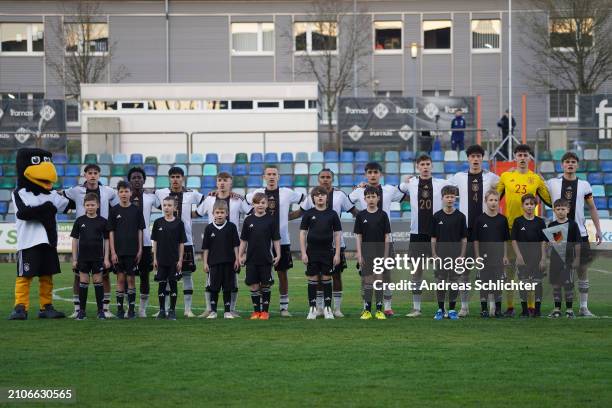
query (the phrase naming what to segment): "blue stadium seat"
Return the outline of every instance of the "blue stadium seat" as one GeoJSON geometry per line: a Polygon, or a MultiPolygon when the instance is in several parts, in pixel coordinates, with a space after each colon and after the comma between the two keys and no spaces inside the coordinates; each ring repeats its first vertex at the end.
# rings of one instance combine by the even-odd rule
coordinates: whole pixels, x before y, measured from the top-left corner
{"type": "Polygon", "coordinates": [[[415,159],[415,155],[413,151],[403,150],[405,151],[400,151],[399,156],[400,154],[400,161],[405,162],[409,161],[413,161],[415,159]]]}
{"type": "Polygon", "coordinates": [[[156,176],[157,172],[157,167],[156,165],[146,164],[144,166],[144,170],[147,177],[152,177],[156,176]]]}
{"type": "Polygon", "coordinates": [[[608,185],[612,185],[612,173],[604,173],[604,184],[608,185]]]}
{"type": "Polygon", "coordinates": [[[58,164],[65,164],[68,162],[68,158],[66,154],[62,153],[54,153],[52,159],[53,163],[58,164]]]}
{"type": "Polygon", "coordinates": [[[175,164],[187,164],[189,160],[188,155],[185,153],[177,153],[175,156],[175,161],[174,159],[175,164]]]}
{"type": "Polygon", "coordinates": [[[562,165],[561,162],[557,161],[554,164],[556,174],[557,173],[562,173],[563,171],[562,165]]]}
{"type": "Polygon", "coordinates": [[[297,152],[295,158],[295,162],[298,163],[306,163],[309,161],[308,154],[309,153],[303,152],[297,152]]]}
{"type": "Polygon", "coordinates": [[[70,188],[76,186],[78,183],[78,178],[76,177],[64,177],[62,180],[62,185],[64,189],[70,188]]]}
{"type": "Polygon", "coordinates": [[[187,185],[186,183],[187,188],[192,189],[198,189],[201,187],[200,178],[201,177],[195,176],[191,176],[187,178],[187,185]]]}
{"type": "Polygon", "coordinates": [[[612,209],[612,198],[611,196],[608,200],[608,208],[611,209],[612,209]]]}
{"type": "Polygon", "coordinates": [[[319,185],[318,178],[318,176],[316,175],[310,175],[308,178],[309,181],[308,182],[309,187],[314,187],[319,185]]]}
{"type": "Polygon", "coordinates": [[[205,188],[212,189],[216,187],[216,177],[212,176],[204,176],[202,179],[201,188],[205,188]]]}
{"type": "Polygon", "coordinates": [[[598,184],[603,184],[604,182],[604,180],[603,173],[589,173],[587,176],[587,180],[591,185],[598,184]]]}
{"type": "Polygon", "coordinates": [[[9,203],[5,201],[1,201],[3,202],[0,202],[0,214],[5,214],[8,212],[9,204],[9,203]]]}
{"type": "MultiPolygon", "coordinates": [[[[56,170],[57,176],[62,177],[63,177],[65,173],[64,170],[64,166],[55,164],[55,168],[56,170]]],[[[3,169],[1,165],[0,167],[0,176],[4,175],[3,174],[3,169]]]]}
{"type": "Polygon", "coordinates": [[[490,166],[488,161],[484,161],[482,164],[482,168],[485,170],[489,171],[490,170],[490,166]]]}
{"type": "Polygon", "coordinates": [[[387,174],[399,173],[400,164],[396,161],[395,162],[391,161],[390,162],[386,162],[384,166],[384,173],[387,174]]]}
{"type": "Polygon", "coordinates": [[[353,175],[351,174],[341,174],[339,177],[339,185],[342,187],[350,187],[354,185],[353,182],[353,175]]]}
{"type": "Polygon", "coordinates": [[[600,163],[600,167],[601,171],[606,172],[612,172],[612,161],[601,161],[600,163]]]}
{"type": "Polygon", "coordinates": [[[394,219],[401,219],[401,212],[399,211],[391,211],[391,218],[394,219]]]}
{"type": "Polygon", "coordinates": [[[337,162],[326,162],[325,165],[325,167],[331,170],[334,174],[338,174],[339,172],[339,167],[337,162]]]}
{"type": "Polygon", "coordinates": [[[135,154],[131,154],[130,157],[129,164],[134,165],[139,165],[143,164],[143,155],[138,153],[133,153],[135,154]]]}
{"type": "Polygon", "coordinates": [[[354,153],[351,151],[342,151],[340,155],[340,161],[344,163],[352,163],[354,160],[354,153]]]}
{"type": "Polygon", "coordinates": [[[400,176],[397,174],[385,174],[384,179],[385,177],[385,184],[395,185],[399,185],[400,183],[400,176]]]}
{"type": "Polygon", "coordinates": [[[467,162],[459,162],[460,167],[460,171],[468,171],[469,169],[469,163],[467,162]]]}
{"type": "Polygon", "coordinates": [[[310,162],[313,163],[321,163],[324,161],[324,157],[322,152],[317,151],[315,152],[311,152],[310,155],[310,162]]]}
{"type": "Polygon", "coordinates": [[[127,154],[121,153],[116,153],[113,157],[113,164],[128,164],[129,162],[129,160],[127,154]]]}
{"type": "Polygon", "coordinates": [[[263,183],[262,179],[260,176],[256,176],[250,175],[252,176],[248,176],[247,181],[247,187],[250,188],[257,188],[262,187],[263,183]]]}
{"type": "Polygon", "coordinates": [[[194,164],[204,164],[204,155],[201,153],[192,153],[190,156],[189,163],[194,164]]]}
{"type": "Polygon", "coordinates": [[[446,173],[450,173],[452,174],[456,173],[460,171],[460,163],[458,162],[445,162],[444,165],[444,170],[446,173]]]}
{"type": "Polygon", "coordinates": [[[339,173],[342,174],[351,174],[351,176],[354,172],[353,163],[351,162],[341,162],[340,164],[339,173]]]}
{"type": "Polygon", "coordinates": [[[369,160],[369,152],[367,151],[357,151],[355,154],[355,156],[354,161],[360,163],[367,163],[369,160]]]}
{"type": "Polygon", "coordinates": [[[431,152],[431,154],[432,160],[435,162],[440,162],[444,160],[444,152],[443,152],[439,150],[435,150],[431,152]]]}
{"type": "Polygon", "coordinates": [[[65,170],[65,175],[69,177],[78,177],[80,174],[80,166],[76,165],[66,165],[65,170]]]}
{"type": "Polygon", "coordinates": [[[247,174],[247,165],[245,164],[235,164],[233,170],[233,175],[238,176],[246,176],[247,174]]]}
{"type": "Polygon", "coordinates": [[[367,181],[364,175],[362,174],[355,174],[353,177],[353,185],[357,185],[363,182],[365,182],[367,181]]]}
{"type": "Polygon", "coordinates": [[[605,209],[609,208],[608,207],[608,201],[606,197],[594,197],[594,202],[598,210],[605,209]]]}
{"type": "Polygon", "coordinates": [[[101,153],[99,156],[98,164],[113,164],[113,159],[111,154],[105,153],[101,153]]]}
{"type": "Polygon", "coordinates": [[[107,176],[107,177],[111,175],[111,166],[107,164],[100,164],[98,165],[100,168],[100,175],[103,176],[107,176]]]}
{"type": "Polygon", "coordinates": [[[218,173],[225,172],[233,175],[233,165],[230,163],[220,163],[218,166],[218,173]]]}
{"type": "Polygon", "coordinates": [[[219,161],[218,155],[215,153],[207,153],[205,159],[205,163],[208,164],[217,164],[219,161]]]}
{"type": "Polygon", "coordinates": [[[263,163],[263,154],[261,153],[251,153],[250,158],[250,162],[251,164],[256,163],[263,163]]]}
{"type": "Polygon", "coordinates": [[[364,174],[365,172],[365,162],[356,162],[354,166],[354,173],[357,174],[364,174]]]}
{"type": "Polygon", "coordinates": [[[325,151],[324,156],[324,161],[327,162],[337,162],[339,161],[339,157],[337,152],[335,151],[325,151]]]}
{"type": "Polygon", "coordinates": [[[385,152],[385,162],[394,162],[399,161],[399,153],[398,151],[390,150],[385,152]]]}
{"type": "Polygon", "coordinates": [[[594,185],[592,186],[593,196],[596,197],[605,197],[605,189],[603,185],[594,185]]]}
{"type": "Polygon", "coordinates": [[[266,163],[273,164],[278,163],[278,157],[277,153],[273,152],[269,152],[265,154],[264,158],[264,162],[266,163]]]}
{"type": "Polygon", "coordinates": [[[599,159],[602,160],[612,160],[612,149],[601,149],[599,152],[599,159]]]}
{"type": "Polygon", "coordinates": [[[278,165],[279,171],[279,173],[282,175],[293,174],[293,164],[291,163],[281,163],[278,165]]]}
{"type": "Polygon", "coordinates": [[[279,186],[281,187],[285,187],[289,188],[293,187],[293,177],[292,175],[284,174],[282,175],[280,175],[279,186]]]}
{"type": "Polygon", "coordinates": [[[264,167],[262,163],[251,163],[249,166],[249,170],[248,174],[251,175],[255,176],[259,176],[263,175],[264,167]]]}
{"type": "Polygon", "coordinates": [[[413,161],[402,161],[400,165],[400,173],[403,174],[413,174],[414,172],[414,165],[413,161]]]}
{"type": "Polygon", "coordinates": [[[108,185],[109,181],[109,178],[107,177],[101,176],[99,179],[99,183],[102,185],[108,185]]]}
{"type": "Polygon", "coordinates": [[[434,162],[432,165],[432,172],[435,173],[444,173],[444,163],[440,162],[434,162]]]}
{"type": "Polygon", "coordinates": [[[280,158],[280,162],[283,163],[293,163],[293,153],[289,152],[282,152],[280,158]]]}

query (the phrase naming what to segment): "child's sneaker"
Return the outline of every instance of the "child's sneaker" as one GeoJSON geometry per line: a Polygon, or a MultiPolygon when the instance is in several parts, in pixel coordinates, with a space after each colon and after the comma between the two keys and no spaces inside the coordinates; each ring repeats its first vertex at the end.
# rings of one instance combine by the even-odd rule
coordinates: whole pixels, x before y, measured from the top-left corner
{"type": "Polygon", "coordinates": [[[372,315],[370,311],[366,310],[363,310],[361,315],[359,319],[366,320],[372,319],[372,315]]]}
{"type": "Polygon", "coordinates": [[[443,313],[442,309],[438,309],[435,314],[434,316],[434,320],[442,320],[444,317],[444,311],[443,313]]]}
{"type": "Polygon", "coordinates": [[[77,313],[76,320],[84,320],[86,319],[86,315],[85,311],[81,310],[77,313]]]}
{"type": "Polygon", "coordinates": [[[327,319],[334,319],[334,316],[332,311],[330,307],[325,307],[324,310],[324,318],[327,319]]]}
{"type": "Polygon", "coordinates": [[[211,312],[208,316],[207,319],[216,319],[217,317],[217,312],[213,312],[215,311],[211,312]]]}
{"type": "Polygon", "coordinates": [[[204,311],[202,314],[201,314],[196,317],[200,318],[206,318],[210,315],[211,311],[209,310],[204,311]]]}
{"type": "Polygon", "coordinates": [[[316,320],[317,316],[318,316],[318,312],[316,307],[310,307],[309,310],[309,312],[307,316],[307,320],[316,320]]]}
{"type": "Polygon", "coordinates": [[[340,309],[335,309],[333,313],[335,318],[343,318],[344,316],[344,315],[341,311],[340,309]]]}
{"type": "Polygon", "coordinates": [[[410,317],[412,318],[416,317],[420,317],[422,313],[421,312],[421,311],[417,309],[413,309],[410,313],[406,314],[406,317],[410,317]]]}
{"type": "Polygon", "coordinates": [[[260,312],[259,316],[259,320],[269,320],[269,312],[260,312]]]}
{"type": "Polygon", "coordinates": [[[116,317],[112,312],[108,311],[104,311],[104,312],[106,319],[111,319],[116,317]]]}
{"type": "Polygon", "coordinates": [[[184,311],[184,317],[189,318],[194,318],[197,316],[192,312],[193,311],[189,309],[184,311]]]}
{"type": "Polygon", "coordinates": [[[136,318],[136,314],[135,310],[129,310],[127,316],[128,319],[134,319],[136,318]]]}
{"type": "Polygon", "coordinates": [[[250,316],[250,320],[256,320],[260,319],[260,313],[262,312],[252,312],[250,316]]]}
{"type": "Polygon", "coordinates": [[[280,316],[283,317],[292,317],[291,313],[286,309],[282,309],[281,311],[280,309],[280,316]]]}
{"type": "Polygon", "coordinates": [[[469,314],[469,309],[465,308],[461,308],[458,314],[458,317],[463,318],[468,316],[469,314]]]}
{"type": "Polygon", "coordinates": [[[387,317],[385,313],[379,310],[377,310],[374,317],[379,320],[383,320],[387,319],[387,317]]]}
{"type": "Polygon", "coordinates": [[[97,314],[97,319],[100,320],[105,320],[106,318],[105,313],[102,311],[98,311],[97,314]]]}
{"type": "Polygon", "coordinates": [[[393,317],[395,314],[393,310],[391,309],[386,309],[388,310],[384,310],[384,315],[387,317],[393,317]]]}
{"type": "Polygon", "coordinates": [[[170,320],[177,320],[176,318],[176,314],[175,310],[169,310],[167,313],[167,319],[170,320]]]}
{"type": "Polygon", "coordinates": [[[547,316],[550,318],[560,318],[562,315],[561,310],[558,308],[554,308],[550,314],[547,316]]]}
{"type": "Polygon", "coordinates": [[[139,309],[138,316],[140,318],[147,318],[146,310],[144,309],[139,309]]]}
{"type": "Polygon", "coordinates": [[[572,309],[568,309],[570,310],[566,310],[566,318],[571,319],[575,318],[575,315],[572,309]]]}
{"type": "Polygon", "coordinates": [[[578,316],[583,317],[590,318],[592,318],[596,317],[589,309],[585,307],[581,307],[579,310],[578,316]]]}
{"type": "MultiPolygon", "coordinates": [[[[481,318],[489,318],[490,316],[489,311],[487,310],[482,310],[480,314],[481,318]]],[[[501,312],[496,311],[496,314],[499,313],[501,314],[501,312]]]]}
{"type": "Polygon", "coordinates": [[[76,319],[80,313],[75,310],[74,310],[72,314],[67,317],[71,319],[76,319]]]}
{"type": "Polygon", "coordinates": [[[232,316],[232,318],[239,318],[241,317],[239,313],[235,311],[230,311],[230,313],[232,316]]]}
{"type": "Polygon", "coordinates": [[[157,314],[156,319],[161,320],[166,319],[167,316],[165,311],[164,310],[160,310],[157,314]]]}
{"type": "Polygon", "coordinates": [[[226,319],[233,319],[235,318],[232,312],[224,312],[223,318],[226,319]]]}
{"type": "Polygon", "coordinates": [[[119,310],[118,311],[116,317],[119,319],[124,319],[125,317],[125,310],[121,309],[119,310]]]}
{"type": "MultiPolygon", "coordinates": [[[[502,310],[495,310],[494,315],[495,318],[499,319],[503,319],[504,317],[504,316],[501,311],[502,310]]],[[[488,316],[488,311],[487,313],[487,318],[488,316]]]]}
{"type": "Polygon", "coordinates": [[[455,310],[450,310],[448,313],[448,319],[453,320],[457,320],[460,318],[455,310]]]}

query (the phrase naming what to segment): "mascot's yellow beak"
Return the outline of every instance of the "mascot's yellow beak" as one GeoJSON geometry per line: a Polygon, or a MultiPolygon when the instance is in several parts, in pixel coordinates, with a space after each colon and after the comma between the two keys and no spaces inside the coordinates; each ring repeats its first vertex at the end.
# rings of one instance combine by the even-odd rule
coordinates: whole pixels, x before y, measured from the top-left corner
{"type": "Polygon", "coordinates": [[[42,162],[36,165],[32,165],[28,166],[24,172],[24,176],[30,181],[35,184],[48,190],[52,189],[54,183],[57,182],[57,175],[56,170],[54,166],[51,162],[42,162]]]}

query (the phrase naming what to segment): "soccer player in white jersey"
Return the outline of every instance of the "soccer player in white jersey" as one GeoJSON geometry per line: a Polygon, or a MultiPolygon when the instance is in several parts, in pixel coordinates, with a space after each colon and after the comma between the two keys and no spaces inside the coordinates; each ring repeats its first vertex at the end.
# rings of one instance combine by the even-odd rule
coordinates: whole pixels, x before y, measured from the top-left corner
{"type": "Polygon", "coordinates": [[[580,264],[578,270],[578,286],[580,302],[580,307],[578,316],[587,317],[596,317],[588,310],[588,298],[589,282],[587,273],[588,265],[592,260],[592,253],[585,224],[584,205],[588,206],[596,231],[596,244],[599,245],[602,240],[602,235],[599,216],[593,199],[592,188],[588,181],[578,179],[576,173],[579,161],[578,156],[572,152],[568,152],[563,155],[561,160],[563,169],[563,175],[547,181],[547,186],[553,202],[559,199],[564,199],[568,201],[570,205],[570,210],[568,216],[569,220],[574,220],[578,225],[582,239],[582,243],[580,251],[580,264]]]}
{"type": "MultiPolygon", "coordinates": [[[[280,253],[280,260],[275,266],[279,280],[280,306],[280,313],[281,317],[291,317],[288,309],[289,305],[288,284],[288,270],[293,267],[290,244],[290,239],[288,229],[289,212],[292,204],[300,204],[304,198],[304,195],[288,188],[278,186],[279,176],[278,167],[271,165],[267,165],[264,171],[263,177],[267,187],[258,189],[251,193],[247,194],[246,202],[250,203],[254,194],[259,192],[264,193],[267,199],[267,213],[274,217],[278,225],[281,239],[280,253]]],[[[276,252],[272,255],[276,257],[276,252]]]]}
{"type": "MultiPolygon", "coordinates": [[[[474,233],[473,229],[475,220],[486,209],[486,204],[484,195],[488,191],[496,188],[499,178],[497,175],[482,168],[482,164],[485,152],[483,148],[479,145],[472,145],[467,148],[466,153],[468,159],[469,167],[468,171],[459,172],[452,176],[448,181],[459,188],[459,210],[463,213],[466,218],[467,224],[467,235],[468,241],[466,257],[473,257],[473,240],[474,233]]],[[[461,308],[458,317],[466,317],[469,313],[469,290],[460,290],[461,308]]],[[[459,277],[460,281],[466,283],[470,281],[469,269],[459,277]]]]}
{"type": "Polygon", "coordinates": [[[179,167],[171,167],[168,172],[170,180],[170,188],[157,189],[155,193],[161,203],[168,196],[175,198],[176,202],[176,217],[181,219],[183,222],[187,239],[184,245],[184,253],[182,267],[182,273],[184,301],[184,317],[196,317],[192,310],[193,282],[192,273],[196,271],[196,264],[194,256],[192,229],[192,215],[197,214],[193,210],[193,206],[198,206],[203,200],[203,196],[198,192],[184,188],[184,182],[185,178],[183,169],[179,167]]]}
{"type": "MultiPolygon", "coordinates": [[[[328,193],[327,202],[327,207],[333,209],[341,219],[342,212],[348,212],[356,216],[358,211],[348,197],[344,192],[333,188],[334,173],[330,169],[324,168],[318,174],[318,178],[319,186],[323,188],[328,193]]],[[[335,317],[345,317],[341,311],[342,297],[342,273],[347,266],[345,254],[345,242],[341,234],[340,264],[336,265],[332,274],[333,284],[333,303],[334,309],[333,313],[335,317]]],[[[314,207],[310,194],[302,203],[299,209],[290,213],[289,219],[293,219],[301,217],[304,212],[314,207]]],[[[317,290],[317,315],[322,317],[324,300],[322,288],[320,284],[317,290]]]]}
{"type": "MultiPolygon", "coordinates": [[[[411,204],[411,221],[409,253],[410,258],[432,257],[431,242],[433,215],[442,208],[442,197],[441,192],[443,187],[450,184],[447,180],[432,177],[432,158],[425,153],[416,158],[416,166],[419,176],[411,178],[408,182],[400,184],[399,189],[408,196],[411,204]]],[[[413,309],[405,316],[410,317],[421,317],[421,305],[422,291],[420,287],[423,275],[422,267],[412,272],[411,280],[417,286],[413,291],[413,309]]]]}
{"type": "MultiPolygon", "coordinates": [[[[366,184],[361,184],[349,194],[349,199],[354,203],[359,203],[360,210],[365,210],[367,207],[364,194],[364,190],[366,186],[370,186],[378,190],[380,199],[378,203],[378,208],[382,209],[391,221],[391,202],[400,202],[405,198],[405,194],[397,186],[391,185],[381,185],[380,180],[383,174],[381,165],[376,162],[371,162],[366,164],[365,169],[365,176],[367,180],[366,184]]],[[[384,314],[389,317],[393,316],[394,312],[392,308],[392,291],[385,288],[383,297],[384,309],[384,314]]],[[[386,270],[382,277],[385,283],[390,282],[390,271],[386,270]]],[[[389,256],[393,258],[393,245],[391,241],[389,252],[389,256]]]]}
{"type": "Polygon", "coordinates": [[[149,229],[151,213],[154,208],[158,208],[161,204],[157,196],[151,191],[144,190],[143,187],[146,180],[146,175],[144,171],[141,167],[133,167],[128,172],[128,179],[132,188],[131,202],[136,206],[142,210],[145,223],[145,228],[143,232],[143,244],[142,255],[138,266],[139,270],[140,284],[140,294],[139,317],[143,318],[147,317],[146,312],[149,302],[150,284],[149,275],[153,268],[153,262],[151,233],[149,229]]]}
{"type": "MultiPolygon", "coordinates": [[[[100,167],[95,164],[89,164],[84,167],[85,184],[78,185],[63,191],[64,196],[70,200],[69,208],[74,208],[76,213],[76,218],[85,214],[84,201],[85,194],[92,192],[97,194],[100,199],[100,204],[98,210],[98,214],[103,218],[108,219],[109,211],[110,207],[119,203],[118,197],[114,189],[108,186],[101,185],[99,182],[100,174],[100,167]]],[[[115,316],[109,310],[111,294],[111,288],[109,274],[109,270],[105,270],[103,274],[103,284],[104,292],[103,309],[106,318],[111,318],[115,316]]],[[[73,295],[74,311],[70,318],[76,318],[80,309],[80,304],[78,295],[79,285],[79,273],[75,272],[73,284],[73,295]]]]}
{"type": "MultiPolygon", "coordinates": [[[[197,215],[201,217],[208,216],[208,224],[214,223],[214,206],[216,202],[225,201],[228,209],[226,218],[238,228],[241,214],[246,215],[251,209],[251,207],[242,196],[232,193],[233,179],[228,172],[222,172],[217,175],[216,182],[216,194],[207,196],[196,209],[197,215]]],[[[199,316],[203,318],[208,317],[211,312],[209,280],[207,275],[205,295],[206,299],[206,311],[199,316]]],[[[235,308],[237,299],[238,289],[237,285],[232,291],[231,296],[230,312],[233,317],[240,317],[235,308]]],[[[236,284],[238,281],[236,275],[236,284]]],[[[240,271],[238,270],[237,275],[240,271]]]]}

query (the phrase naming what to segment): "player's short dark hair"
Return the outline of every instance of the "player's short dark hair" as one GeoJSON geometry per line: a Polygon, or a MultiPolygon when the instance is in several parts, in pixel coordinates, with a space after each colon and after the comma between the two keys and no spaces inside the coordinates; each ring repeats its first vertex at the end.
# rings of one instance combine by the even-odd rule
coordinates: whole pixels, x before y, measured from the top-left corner
{"type": "Polygon", "coordinates": [[[483,146],[477,145],[475,145],[477,144],[469,146],[466,150],[466,154],[468,157],[473,154],[479,154],[483,156],[483,158],[485,154],[485,150],[481,147],[483,146]]]}
{"type": "Polygon", "coordinates": [[[213,206],[213,212],[216,210],[222,210],[226,212],[227,214],[228,210],[228,206],[226,201],[224,200],[216,200],[213,206]]]}
{"type": "Polygon", "coordinates": [[[579,159],[577,154],[573,152],[569,151],[562,156],[561,161],[562,162],[563,162],[569,159],[573,159],[577,161],[575,162],[579,162],[579,159]]]}
{"type": "Polygon", "coordinates": [[[463,112],[461,108],[457,108],[454,113],[461,112],[462,113],[463,112]]]}
{"type": "Polygon", "coordinates": [[[84,202],[93,201],[94,201],[99,204],[100,200],[100,199],[97,193],[93,192],[90,192],[86,194],[84,198],[84,202]]]}
{"type": "Polygon", "coordinates": [[[459,195],[459,192],[457,187],[451,185],[447,185],[443,187],[441,191],[441,196],[443,197],[446,195],[455,195],[455,196],[459,195]]]}
{"type": "Polygon", "coordinates": [[[267,198],[265,194],[260,192],[256,193],[255,193],[252,198],[252,203],[255,204],[259,203],[263,200],[266,200],[267,198]]]}
{"type": "Polygon", "coordinates": [[[532,194],[531,193],[527,193],[521,197],[521,202],[523,205],[526,201],[530,200],[534,202],[535,203],[537,203],[536,197],[532,194]]]}
{"type": "Polygon", "coordinates": [[[498,197],[499,199],[500,195],[500,194],[497,190],[493,189],[489,189],[485,194],[485,200],[487,200],[489,196],[494,195],[498,197]]]}
{"type": "Polygon", "coordinates": [[[127,182],[123,180],[122,180],[117,183],[117,190],[126,189],[130,190],[131,192],[131,187],[130,183],[127,182]]]}
{"type": "Polygon", "coordinates": [[[233,179],[232,175],[230,173],[226,172],[221,172],[217,174],[216,178],[219,179],[233,179]]]}
{"type": "Polygon", "coordinates": [[[173,206],[175,206],[177,205],[177,201],[175,197],[173,196],[166,196],[162,201],[172,202],[173,204],[173,206]]]}
{"type": "Polygon", "coordinates": [[[423,153],[418,156],[415,161],[417,165],[421,162],[425,161],[429,161],[432,162],[432,157],[427,154],[423,153]]]}
{"type": "Polygon", "coordinates": [[[264,174],[267,169],[275,169],[278,173],[279,169],[278,171],[278,166],[277,166],[273,164],[265,164],[264,170],[264,174]]]}
{"type": "Polygon", "coordinates": [[[382,172],[382,166],[377,162],[370,162],[365,165],[364,171],[367,173],[368,170],[378,170],[376,171],[382,172]]]}
{"type": "Polygon", "coordinates": [[[101,171],[100,167],[96,164],[91,163],[89,164],[88,164],[84,167],[83,172],[86,173],[90,170],[94,170],[100,173],[101,171]]]}
{"type": "Polygon", "coordinates": [[[366,197],[368,195],[377,195],[380,199],[380,191],[376,188],[372,186],[366,186],[364,190],[364,197],[366,197]]]}
{"type": "Polygon", "coordinates": [[[172,166],[168,171],[168,176],[171,176],[177,174],[184,176],[184,170],[180,167],[176,166],[172,166]]]}
{"type": "Polygon", "coordinates": [[[129,169],[128,174],[128,178],[127,176],[128,182],[131,178],[132,174],[137,173],[141,173],[143,180],[146,180],[146,175],[144,170],[140,167],[133,167],[129,169]]]}
{"type": "Polygon", "coordinates": [[[560,199],[555,200],[553,204],[553,208],[560,207],[565,207],[570,208],[570,204],[568,200],[562,198],[558,198],[560,199]]]}
{"type": "Polygon", "coordinates": [[[322,175],[320,174],[324,172],[329,172],[331,174],[332,178],[333,179],[335,175],[333,171],[329,168],[325,168],[321,169],[318,173],[318,176],[322,175]]]}
{"type": "Polygon", "coordinates": [[[530,146],[526,144],[518,144],[514,149],[513,153],[515,154],[518,152],[526,152],[530,154],[532,154],[532,151],[530,146]]]}
{"type": "Polygon", "coordinates": [[[327,190],[320,186],[315,186],[311,191],[310,195],[314,202],[314,197],[318,195],[323,195],[327,196],[328,193],[327,190]]]}

